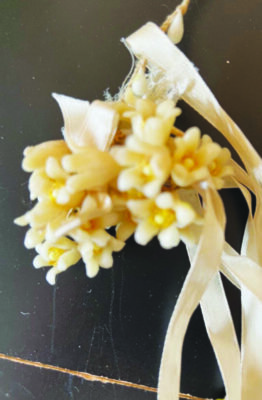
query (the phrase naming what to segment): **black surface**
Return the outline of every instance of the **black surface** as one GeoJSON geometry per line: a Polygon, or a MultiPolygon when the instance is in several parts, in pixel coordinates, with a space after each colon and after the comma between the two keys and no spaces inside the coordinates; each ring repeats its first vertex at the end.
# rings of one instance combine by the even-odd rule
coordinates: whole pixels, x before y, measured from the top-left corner
{"type": "Polygon", "coordinates": [[[156,394],[144,391],[111,384],[105,384],[98,382],[90,382],[77,377],[59,372],[50,371],[38,368],[25,366],[18,364],[14,364],[7,361],[0,360],[0,399],[17,400],[56,400],[60,399],[67,400],[99,400],[103,399],[108,400],[156,400],[156,394]]]}
{"type": "MultiPolygon", "coordinates": [[[[160,23],[179,1],[161,1],[77,0],[73,2],[68,0],[0,0],[1,25],[1,40],[0,167],[0,264],[1,268],[0,293],[1,328],[0,333],[0,352],[32,360],[153,386],[157,386],[157,375],[163,342],[168,322],[188,268],[188,260],[183,246],[171,251],[164,251],[155,240],[146,248],[140,247],[131,240],[121,254],[116,255],[114,268],[108,271],[102,270],[94,280],[86,279],[82,263],[59,276],[56,288],[50,287],[45,280],[45,271],[33,270],[32,263],[33,253],[23,248],[24,230],[13,225],[13,219],[30,208],[27,189],[28,175],[20,170],[23,147],[59,137],[62,120],[58,107],[50,96],[53,91],[91,100],[102,97],[103,90],[110,86],[111,93],[115,93],[130,68],[130,56],[118,39],[131,33],[149,20],[160,23]]],[[[231,1],[193,0],[186,18],[186,32],[181,48],[194,63],[223,106],[244,131],[256,148],[262,153],[261,73],[262,5],[260,0],[239,0],[231,1]]],[[[204,329],[201,314],[197,310],[190,324],[184,347],[182,381],[182,391],[205,397],[222,397],[223,385],[212,350],[204,329]]],[[[228,214],[227,238],[238,250],[245,221],[246,209],[241,196],[234,190],[223,194],[228,214]]],[[[182,129],[196,124],[224,146],[225,140],[188,106],[182,105],[184,112],[177,122],[182,129]]],[[[50,399],[57,389],[55,376],[42,370],[39,387],[43,399],[50,399]],[[45,395],[45,384],[49,388],[45,395]]],[[[227,282],[226,286],[238,332],[240,332],[239,297],[237,292],[227,282]]],[[[105,394],[100,387],[87,385],[80,390],[93,400],[97,398],[111,399],[112,394],[105,394]]],[[[10,376],[9,385],[20,385],[18,377],[10,371],[4,360],[1,364],[2,375],[10,376]]],[[[33,393],[34,372],[24,373],[27,377],[24,386],[33,393]]],[[[136,399],[151,399],[150,395],[136,393],[136,399]]],[[[65,391],[58,399],[68,399],[65,391]]]]}

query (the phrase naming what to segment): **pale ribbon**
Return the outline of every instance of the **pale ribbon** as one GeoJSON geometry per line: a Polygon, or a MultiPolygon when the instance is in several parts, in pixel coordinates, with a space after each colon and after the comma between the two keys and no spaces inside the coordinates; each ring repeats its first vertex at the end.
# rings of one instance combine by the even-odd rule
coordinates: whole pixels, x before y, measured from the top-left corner
{"type": "Polygon", "coordinates": [[[195,254],[189,271],[178,299],[168,327],[161,363],[159,379],[158,396],[159,400],[171,400],[179,398],[180,379],[181,367],[181,358],[183,342],[187,327],[193,313],[199,304],[202,297],[208,286],[218,271],[224,242],[224,224],[225,222],[223,206],[221,200],[216,191],[208,188],[204,195],[205,205],[205,220],[203,230],[197,250],[195,254]],[[216,247],[213,246],[214,240],[213,231],[215,227],[215,233],[216,247]]]}
{"type": "MultiPolygon", "coordinates": [[[[248,174],[238,169],[237,173],[239,180],[255,194],[257,201],[256,213],[253,220],[249,195],[244,186],[240,187],[248,203],[250,211],[241,257],[227,244],[223,250],[221,271],[237,286],[241,288],[243,324],[242,329],[241,363],[242,373],[242,380],[240,374],[239,356],[232,321],[222,287],[219,282],[218,267],[220,262],[217,258],[220,253],[221,225],[219,219],[214,216],[214,232],[210,231],[210,238],[217,235],[215,256],[209,256],[208,261],[202,253],[202,266],[198,265],[201,246],[205,237],[205,226],[201,240],[170,322],[167,334],[161,363],[159,383],[159,400],[178,400],[182,344],[188,323],[195,308],[200,301],[208,333],[216,354],[226,386],[228,400],[256,400],[261,399],[262,387],[262,315],[261,292],[262,278],[261,273],[262,247],[258,242],[261,231],[262,216],[261,205],[261,189],[256,182],[261,180],[261,159],[258,154],[240,129],[221,107],[190,61],[186,57],[154,23],[148,23],[126,39],[128,46],[136,56],[148,60],[149,65],[157,67],[169,81],[181,91],[180,97],[195,109],[224,135],[236,150],[247,168],[248,174]],[[231,341],[230,351],[233,358],[228,360],[222,352],[227,350],[227,345],[231,341]],[[221,318],[216,321],[211,311],[211,306],[221,318]],[[230,372],[231,359],[234,363],[230,372]],[[209,263],[210,270],[205,266],[209,263]],[[219,297],[222,303],[219,307],[219,297]]],[[[214,213],[214,204],[209,203],[211,208],[214,213]]],[[[207,254],[211,251],[207,249],[207,254]]]]}

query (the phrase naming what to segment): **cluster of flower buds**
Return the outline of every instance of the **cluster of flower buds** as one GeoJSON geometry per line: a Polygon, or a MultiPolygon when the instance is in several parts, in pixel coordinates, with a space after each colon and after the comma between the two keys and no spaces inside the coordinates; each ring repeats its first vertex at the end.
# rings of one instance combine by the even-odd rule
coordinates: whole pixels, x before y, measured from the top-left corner
{"type": "Polygon", "coordinates": [[[93,103],[87,107],[91,116],[87,123],[87,131],[93,129],[98,136],[105,131],[110,131],[110,140],[107,146],[84,143],[80,133],[81,115],[86,113],[86,103],[62,96],[55,96],[61,107],[65,122],[65,140],[50,141],[25,149],[23,164],[24,170],[32,173],[29,182],[30,198],[37,201],[33,208],[14,222],[20,225],[31,225],[25,236],[25,247],[35,248],[38,254],[34,260],[34,266],[38,268],[46,266],[51,267],[47,274],[47,279],[50,284],[55,284],[56,275],[83,259],[88,277],[95,277],[100,267],[109,269],[113,264],[112,253],[122,249],[127,239],[133,234],[137,244],[146,245],[153,237],[157,236],[162,247],[168,249],[178,245],[180,241],[195,242],[201,228],[202,216],[190,202],[187,193],[198,190],[203,184],[219,189],[223,187],[224,179],[232,174],[230,152],[212,141],[208,135],[201,136],[199,129],[194,127],[184,132],[175,127],[176,118],[180,115],[181,111],[172,100],[157,101],[150,98],[150,84],[145,72],[140,68],[126,89],[123,98],[117,101],[93,103]],[[108,119],[100,118],[100,110],[103,106],[109,108],[114,118],[108,119]],[[115,236],[107,231],[115,226],[115,236]],[[67,121],[76,121],[73,128],[67,121]]]}

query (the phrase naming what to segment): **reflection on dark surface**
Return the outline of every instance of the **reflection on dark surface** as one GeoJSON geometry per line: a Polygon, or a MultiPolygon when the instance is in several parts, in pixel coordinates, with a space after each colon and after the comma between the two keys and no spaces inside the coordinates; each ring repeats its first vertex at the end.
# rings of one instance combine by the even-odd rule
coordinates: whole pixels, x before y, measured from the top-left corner
{"type": "MultiPolygon", "coordinates": [[[[109,86],[114,94],[129,70],[130,56],[118,40],[133,31],[150,19],[160,23],[179,1],[168,0],[161,2],[131,0],[127,2],[79,0],[73,3],[68,0],[46,0],[32,1],[2,0],[0,6],[2,19],[1,56],[2,80],[0,114],[0,204],[0,252],[1,256],[0,305],[1,319],[0,352],[42,362],[156,387],[159,363],[167,325],[189,265],[184,247],[180,246],[172,251],[163,251],[155,240],[145,248],[138,246],[131,239],[122,253],[116,255],[114,269],[100,272],[94,280],[86,279],[82,263],[59,276],[55,290],[46,283],[44,271],[32,269],[33,254],[23,248],[24,231],[12,224],[13,219],[31,207],[27,191],[27,175],[20,169],[23,147],[46,140],[59,138],[62,119],[56,104],[50,96],[53,91],[81,98],[95,99],[102,96],[103,90],[109,86]]],[[[260,52],[262,39],[261,2],[255,1],[250,4],[242,0],[230,4],[226,1],[194,0],[187,18],[187,29],[182,48],[199,68],[201,73],[228,112],[244,130],[254,145],[262,152],[261,132],[262,122],[260,91],[262,62],[260,52]]],[[[72,396],[65,392],[67,377],[61,376],[58,381],[45,371],[27,372],[28,367],[12,366],[1,360],[1,394],[20,387],[21,399],[85,398],[92,399],[104,398],[153,399],[155,395],[126,390],[125,394],[104,386],[102,393],[96,384],[76,385],[82,394],[71,388],[72,396]],[[35,378],[42,397],[37,396],[33,383],[35,378]],[[26,380],[19,380],[20,370],[26,380]],[[41,379],[34,375],[41,374],[41,379]]],[[[201,315],[198,309],[190,324],[185,343],[183,357],[182,391],[205,397],[222,397],[223,385],[212,350],[206,335],[201,315]]],[[[246,210],[241,195],[231,191],[224,194],[229,220],[227,231],[228,240],[238,249],[245,220],[246,210]]],[[[185,111],[178,122],[182,129],[196,124],[224,145],[224,139],[188,107],[181,105],[185,111]]],[[[229,295],[238,332],[240,331],[239,303],[238,293],[227,282],[226,289],[229,295]]]]}

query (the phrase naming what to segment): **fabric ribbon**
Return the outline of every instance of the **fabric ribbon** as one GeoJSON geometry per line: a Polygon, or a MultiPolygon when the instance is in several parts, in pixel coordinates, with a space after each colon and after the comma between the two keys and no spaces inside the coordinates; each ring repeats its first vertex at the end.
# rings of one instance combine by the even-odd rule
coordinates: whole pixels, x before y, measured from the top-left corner
{"type": "Polygon", "coordinates": [[[189,60],[154,23],[148,23],[126,39],[127,45],[138,58],[147,59],[149,69],[158,69],[158,75],[169,81],[172,92],[189,104],[223,134],[239,154],[247,170],[247,173],[234,163],[236,181],[231,187],[239,187],[247,202],[249,209],[249,216],[244,238],[241,256],[223,240],[223,217],[216,211],[220,202],[213,193],[209,191],[205,200],[210,210],[206,210],[205,223],[198,249],[188,249],[192,259],[192,264],[173,313],[166,336],[159,377],[159,400],[177,400],[178,398],[183,338],[191,316],[200,301],[207,330],[221,369],[227,392],[227,400],[257,400],[261,398],[262,388],[262,282],[261,266],[262,256],[262,247],[258,241],[261,237],[262,215],[262,191],[259,184],[262,180],[262,165],[261,158],[240,129],[221,107],[212,93],[189,60]],[[243,322],[242,327],[241,368],[240,373],[239,352],[232,320],[218,272],[219,268],[241,292],[243,322]],[[257,199],[255,215],[253,219],[250,195],[249,191],[253,192],[257,199]],[[211,228],[207,220],[211,214],[214,221],[211,228]],[[211,248],[215,252],[211,256],[211,248]],[[216,246],[211,245],[216,241],[216,246]]]}
{"type": "Polygon", "coordinates": [[[203,229],[198,247],[192,261],[191,266],[178,299],[168,327],[161,363],[159,378],[158,397],[159,400],[173,400],[179,398],[180,379],[181,367],[181,357],[183,342],[187,327],[193,313],[199,304],[202,297],[208,286],[218,271],[224,242],[224,229],[225,219],[223,205],[220,198],[215,190],[209,188],[204,194],[205,208],[205,220],[203,229]],[[217,247],[212,247],[215,239],[217,247]]]}

